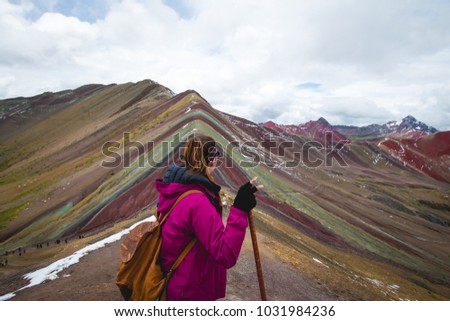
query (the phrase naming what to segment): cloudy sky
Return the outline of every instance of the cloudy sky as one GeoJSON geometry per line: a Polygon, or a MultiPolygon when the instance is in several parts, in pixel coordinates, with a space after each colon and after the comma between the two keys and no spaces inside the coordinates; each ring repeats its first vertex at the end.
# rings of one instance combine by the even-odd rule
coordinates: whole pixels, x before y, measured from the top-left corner
{"type": "Polygon", "coordinates": [[[271,119],[280,123],[296,124],[324,117],[332,124],[364,125],[402,119],[409,114],[441,130],[450,130],[450,0],[444,0],[247,0],[47,0],[0,0],[0,99],[35,95],[43,92],[67,89],[90,83],[110,84],[152,79],[168,87],[177,93],[194,88],[216,108],[259,122],[271,119]]]}

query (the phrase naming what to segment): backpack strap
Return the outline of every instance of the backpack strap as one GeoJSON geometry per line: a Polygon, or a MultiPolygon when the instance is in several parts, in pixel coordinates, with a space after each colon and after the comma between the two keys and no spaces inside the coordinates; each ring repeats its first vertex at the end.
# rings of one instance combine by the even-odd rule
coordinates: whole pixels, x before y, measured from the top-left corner
{"type": "Polygon", "coordinates": [[[167,285],[173,274],[186,256],[194,246],[197,242],[197,238],[193,238],[183,250],[182,252],[172,265],[170,269],[167,273],[164,282],[163,289],[159,297],[158,298],[159,301],[163,301],[167,300],[167,285]]]}
{"type": "Polygon", "coordinates": [[[169,279],[181,263],[182,261],[187,255],[194,246],[197,241],[196,237],[195,239],[194,237],[183,250],[179,256],[172,265],[172,266],[168,272],[167,275],[167,279],[169,279]]]}
{"type": "Polygon", "coordinates": [[[160,220],[160,215],[157,216],[158,222],[159,220],[161,225],[162,225],[172,211],[179,202],[185,197],[191,194],[205,194],[199,190],[189,190],[180,195],[167,213],[163,218],[164,219],[160,220]]]}
{"type": "MultiPolygon", "coordinates": [[[[167,279],[169,279],[174,272],[185,257],[193,247],[198,239],[194,238],[188,243],[179,256],[172,265],[170,269],[167,274],[167,279]]],[[[160,222],[160,225],[162,225],[172,211],[179,202],[185,197],[192,194],[204,194],[204,193],[198,190],[189,190],[178,197],[178,198],[167,213],[160,222]]]]}
{"type": "MultiPolygon", "coordinates": [[[[158,300],[167,300],[167,288],[168,282],[172,276],[175,271],[189,252],[193,248],[197,241],[196,237],[189,242],[175,261],[172,265],[169,271],[167,272],[163,287],[163,291],[158,298],[158,300]]],[[[167,213],[160,222],[160,226],[161,226],[178,203],[185,197],[191,194],[205,194],[198,190],[189,190],[178,197],[178,198],[167,213]]],[[[159,216],[157,216],[158,222],[159,220],[159,216]]]]}

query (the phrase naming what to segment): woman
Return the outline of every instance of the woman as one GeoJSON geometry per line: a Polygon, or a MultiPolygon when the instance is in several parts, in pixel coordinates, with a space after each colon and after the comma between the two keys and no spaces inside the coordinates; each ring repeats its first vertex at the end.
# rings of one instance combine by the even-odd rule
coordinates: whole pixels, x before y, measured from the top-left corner
{"type": "Polygon", "coordinates": [[[226,270],[234,266],[238,258],[248,225],[248,214],[251,209],[256,206],[255,192],[264,186],[253,186],[256,178],[242,186],[238,191],[228,217],[226,227],[224,227],[221,214],[222,209],[219,195],[220,187],[212,181],[211,174],[215,168],[219,151],[213,139],[202,135],[195,135],[189,139],[185,147],[182,166],[172,164],[165,174],[163,180],[156,181],[155,185],[159,193],[159,209],[162,218],[181,194],[191,189],[200,190],[202,194],[191,194],[182,199],[174,208],[162,227],[162,245],[160,257],[163,269],[167,272],[184,248],[193,238],[197,238],[197,242],[181,263],[168,283],[167,294],[169,300],[216,300],[225,296],[226,282],[226,270]]]}

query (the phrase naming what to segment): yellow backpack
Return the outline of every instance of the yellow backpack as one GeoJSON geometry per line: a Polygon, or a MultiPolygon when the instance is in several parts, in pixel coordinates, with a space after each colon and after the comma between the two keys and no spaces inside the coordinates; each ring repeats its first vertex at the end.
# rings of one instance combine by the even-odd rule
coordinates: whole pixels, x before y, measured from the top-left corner
{"type": "Polygon", "coordinates": [[[161,247],[161,229],[162,225],[175,207],[182,199],[188,195],[196,193],[203,193],[197,190],[192,190],[184,193],[178,198],[164,218],[160,222],[158,214],[156,222],[144,222],[135,227],[128,235],[121,244],[121,261],[116,278],[116,283],[119,288],[124,300],[167,300],[167,283],[179,265],[195,244],[197,239],[191,240],[178,257],[167,274],[164,273],[160,263],[159,258],[161,247]]]}

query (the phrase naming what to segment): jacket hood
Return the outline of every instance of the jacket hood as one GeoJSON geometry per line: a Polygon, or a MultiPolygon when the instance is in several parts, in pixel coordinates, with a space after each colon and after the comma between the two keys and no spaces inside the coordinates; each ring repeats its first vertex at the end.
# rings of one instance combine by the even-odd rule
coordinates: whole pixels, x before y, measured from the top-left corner
{"type": "Polygon", "coordinates": [[[221,187],[202,175],[188,172],[184,167],[173,164],[169,166],[169,167],[164,176],[163,180],[159,180],[155,181],[155,187],[159,193],[158,206],[158,210],[163,213],[167,212],[175,202],[178,197],[185,192],[191,190],[198,190],[204,193],[216,208],[220,214],[222,209],[220,203],[219,192],[221,187]]]}

